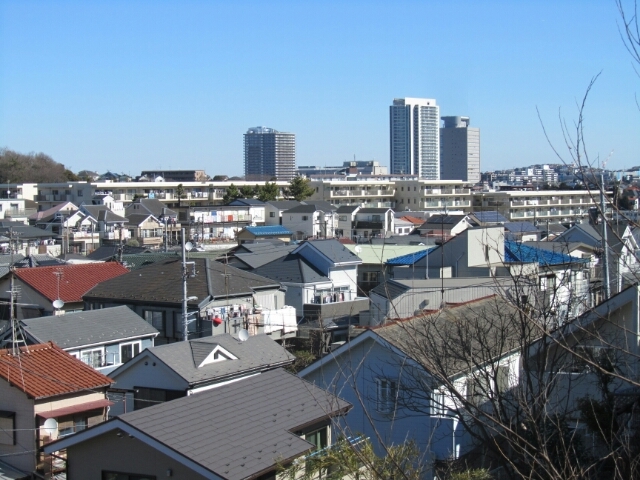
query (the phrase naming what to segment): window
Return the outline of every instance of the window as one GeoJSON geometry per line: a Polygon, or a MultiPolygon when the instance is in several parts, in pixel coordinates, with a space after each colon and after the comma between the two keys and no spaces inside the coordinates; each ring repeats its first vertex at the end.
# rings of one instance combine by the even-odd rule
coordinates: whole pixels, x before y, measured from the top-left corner
{"type": "Polygon", "coordinates": [[[323,426],[323,428],[310,433],[304,435],[305,440],[313,444],[316,450],[320,450],[328,446],[327,441],[327,428],[323,426]]]}
{"type": "Polygon", "coordinates": [[[347,215],[339,215],[339,221],[347,221],[347,215]]]}
{"type": "Polygon", "coordinates": [[[140,474],[131,474],[118,472],[106,471],[102,471],[102,480],[156,480],[156,476],[140,474]]]}
{"type": "Polygon", "coordinates": [[[376,407],[378,412],[385,413],[389,413],[393,411],[397,394],[397,387],[396,383],[388,379],[378,378],[376,381],[376,407]]]}
{"type": "Polygon", "coordinates": [[[120,363],[125,363],[132,359],[135,356],[140,353],[141,342],[135,342],[133,343],[124,344],[120,346],[120,363]]]}
{"type": "Polygon", "coordinates": [[[366,282],[378,282],[379,274],[381,272],[363,272],[363,281],[366,282]]]}
{"type": "Polygon", "coordinates": [[[302,217],[302,221],[306,221],[310,218],[306,215],[303,215],[302,217]]]}
{"type": "Polygon", "coordinates": [[[607,371],[611,371],[615,370],[616,364],[616,358],[614,349],[610,347],[594,346],[579,346],[575,348],[575,355],[572,355],[572,359],[570,367],[570,372],[579,373],[594,371],[594,366],[588,362],[592,362],[596,364],[607,371]]]}
{"type": "Polygon", "coordinates": [[[63,421],[59,421],[58,428],[59,433],[59,437],[63,437],[83,430],[88,427],[88,417],[81,415],[76,415],[70,419],[63,421]]]}
{"type": "Polygon", "coordinates": [[[165,329],[164,321],[165,319],[163,311],[158,311],[144,310],[144,316],[145,320],[162,333],[164,333],[165,329]]]}
{"type": "Polygon", "coordinates": [[[381,220],[381,216],[379,215],[372,215],[372,221],[375,222],[380,222],[381,220]]]}
{"type": "Polygon", "coordinates": [[[180,398],[185,396],[185,392],[181,391],[160,389],[141,387],[134,387],[134,410],[138,410],[150,406],[180,398]]]}
{"type": "Polygon", "coordinates": [[[77,190],[77,195],[78,197],[82,197],[83,195],[83,190],[79,189],[81,190],[77,190]]]}
{"type": "Polygon", "coordinates": [[[81,352],[81,360],[86,364],[94,368],[99,368],[103,366],[103,348],[87,350],[81,352]]]}
{"type": "Polygon", "coordinates": [[[4,411],[0,411],[0,445],[16,445],[15,419],[15,412],[4,411]]]}
{"type": "Polygon", "coordinates": [[[445,402],[445,394],[444,390],[437,390],[433,392],[432,404],[431,409],[431,416],[446,416],[447,408],[445,402]]]}
{"type": "Polygon", "coordinates": [[[275,212],[270,212],[269,214],[270,218],[274,218],[275,216],[275,212]]]}

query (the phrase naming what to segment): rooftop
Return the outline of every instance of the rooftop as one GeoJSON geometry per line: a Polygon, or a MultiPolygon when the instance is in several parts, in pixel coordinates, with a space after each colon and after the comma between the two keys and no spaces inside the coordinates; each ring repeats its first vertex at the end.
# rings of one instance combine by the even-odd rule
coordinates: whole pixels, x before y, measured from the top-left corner
{"type": "Polygon", "coordinates": [[[244,229],[255,236],[264,236],[287,235],[292,235],[291,231],[284,227],[279,225],[275,225],[271,226],[259,226],[251,227],[250,225],[244,229]]]}
{"type": "Polygon", "coordinates": [[[32,398],[38,399],[111,386],[113,381],[64,351],[53,343],[49,342],[44,344],[21,347],[19,355],[13,355],[11,349],[0,350],[0,377],[32,398]]]}
{"type": "Polygon", "coordinates": [[[65,302],[81,302],[84,294],[101,282],[129,273],[125,267],[115,262],[107,263],[68,264],[63,265],[16,269],[15,274],[18,278],[51,301],[59,298],[65,302]]]}

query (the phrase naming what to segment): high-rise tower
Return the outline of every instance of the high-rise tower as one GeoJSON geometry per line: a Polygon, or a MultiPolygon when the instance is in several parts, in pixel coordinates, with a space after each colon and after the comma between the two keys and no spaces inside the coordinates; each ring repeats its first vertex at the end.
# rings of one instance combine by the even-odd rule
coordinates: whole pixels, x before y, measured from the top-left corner
{"type": "Polygon", "coordinates": [[[443,126],[440,130],[440,164],[442,180],[462,180],[474,184],[480,182],[480,128],[469,127],[469,117],[453,116],[442,116],[443,126]]]}
{"type": "Polygon", "coordinates": [[[250,180],[268,180],[274,177],[280,180],[291,180],[296,174],[295,143],[295,134],[280,132],[271,128],[263,127],[255,127],[248,130],[244,137],[245,179],[250,180]]]}
{"type": "Polygon", "coordinates": [[[408,98],[395,99],[390,107],[390,165],[391,173],[398,174],[410,174],[417,175],[421,178],[436,180],[440,180],[440,164],[439,127],[440,121],[439,108],[434,99],[408,98]]]}

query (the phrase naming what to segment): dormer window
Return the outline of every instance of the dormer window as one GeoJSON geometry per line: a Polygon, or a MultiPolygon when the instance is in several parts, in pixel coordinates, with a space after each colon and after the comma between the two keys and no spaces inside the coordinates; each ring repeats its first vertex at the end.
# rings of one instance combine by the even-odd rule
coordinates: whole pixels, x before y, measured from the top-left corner
{"type": "Polygon", "coordinates": [[[202,367],[208,364],[224,361],[231,360],[237,360],[237,357],[235,356],[219,345],[216,345],[211,351],[198,366],[198,368],[202,367]]]}

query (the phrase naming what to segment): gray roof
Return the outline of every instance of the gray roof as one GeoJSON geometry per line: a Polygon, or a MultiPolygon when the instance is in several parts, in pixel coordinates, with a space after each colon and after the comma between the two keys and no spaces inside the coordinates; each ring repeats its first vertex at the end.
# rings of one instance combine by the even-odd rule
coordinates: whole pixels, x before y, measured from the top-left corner
{"type": "MultiPolygon", "coordinates": [[[[119,246],[115,245],[103,245],[98,248],[85,257],[88,259],[96,261],[106,260],[110,260],[118,255],[119,246]]],[[[135,247],[127,245],[122,246],[123,251],[123,255],[130,254],[134,254],[146,252],[150,250],[146,247],[135,247]]]]}
{"type": "Polygon", "coordinates": [[[44,238],[48,239],[61,237],[59,236],[61,235],[55,234],[51,231],[44,230],[36,227],[19,223],[2,221],[4,222],[0,222],[0,235],[9,236],[10,229],[20,240],[31,239],[37,239],[44,238]]]}
{"type": "Polygon", "coordinates": [[[504,222],[504,228],[510,232],[515,233],[540,233],[540,230],[533,224],[529,222],[504,222]]]}
{"type": "Polygon", "coordinates": [[[152,214],[148,213],[127,213],[127,218],[129,221],[129,226],[139,226],[144,222],[151,217],[154,221],[160,222],[152,214]]]}
{"type": "Polygon", "coordinates": [[[123,421],[223,478],[230,480],[239,480],[251,477],[265,471],[277,469],[280,464],[312,450],[313,446],[293,432],[305,426],[345,412],[352,406],[348,403],[281,369],[272,371],[190,396],[122,415],[117,418],[123,421]]]}
{"type": "Polygon", "coordinates": [[[314,201],[312,202],[308,201],[304,204],[301,204],[289,209],[285,212],[294,213],[312,213],[316,211],[330,212],[334,212],[337,210],[335,206],[323,201],[314,201]]]}
{"type": "MultiPolygon", "coordinates": [[[[149,353],[165,364],[191,385],[205,383],[212,383],[233,377],[243,376],[253,372],[265,371],[292,363],[296,358],[268,335],[260,335],[250,336],[248,340],[243,343],[229,334],[222,334],[210,337],[156,346],[149,349],[149,353]],[[236,357],[238,360],[227,360],[210,363],[199,367],[206,356],[214,350],[218,345],[236,357]]],[[[111,377],[116,380],[123,367],[111,373],[111,377]]]]}
{"type": "Polygon", "coordinates": [[[271,201],[265,202],[275,207],[280,210],[286,210],[292,208],[301,204],[301,202],[294,200],[285,200],[281,201],[271,201]]]}
{"type": "Polygon", "coordinates": [[[427,228],[433,228],[434,226],[445,225],[456,225],[464,220],[467,216],[466,214],[462,215],[449,215],[438,214],[430,216],[424,224],[419,227],[420,229],[427,228]]]}
{"type": "Polygon", "coordinates": [[[354,253],[348,249],[336,239],[327,239],[325,240],[315,240],[306,242],[301,245],[298,250],[300,250],[306,245],[312,246],[329,259],[335,264],[355,262],[356,263],[362,263],[361,259],[354,253]]]}
{"type": "Polygon", "coordinates": [[[364,208],[360,209],[357,213],[361,213],[380,214],[387,213],[392,208],[376,208],[370,207],[368,208],[364,208]]]}
{"type": "Polygon", "coordinates": [[[101,344],[120,340],[145,336],[155,336],[159,333],[156,329],[126,306],[119,306],[110,308],[70,313],[58,316],[49,316],[22,320],[23,327],[27,334],[37,343],[52,341],[62,348],[66,349],[88,345],[101,344]]]}
{"type": "Polygon", "coordinates": [[[126,218],[116,214],[110,210],[107,206],[101,205],[87,205],[85,204],[81,206],[81,209],[85,211],[98,221],[101,221],[107,223],[125,223],[128,221],[126,218]]]}
{"type": "Polygon", "coordinates": [[[352,214],[355,210],[359,208],[359,206],[357,205],[342,205],[337,208],[336,213],[341,214],[352,214]]]}
{"type": "Polygon", "coordinates": [[[311,283],[328,282],[331,280],[315,268],[307,261],[298,255],[294,254],[289,254],[253,270],[258,274],[281,282],[302,283],[311,283]]]}
{"type": "MultiPolygon", "coordinates": [[[[130,303],[165,304],[182,305],[182,260],[178,258],[155,263],[101,283],[82,296],[93,299],[110,299],[130,303]]],[[[268,288],[279,288],[279,284],[264,277],[213,261],[207,258],[194,258],[190,260],[195,262],[196,277],[187,278],[188,294],[198,297],[198,301],[190,301],[191,305],[200,304],[208,298],[218,298],[251,295],[255,289],[268,288]]]]}
{"type": "Polygon", "coordinates": [[[269,263],[285,256],[295,249],[297,245],[270,245],[274,248],[262,249],[256,252],[246,253],[236,253],[235,257],[240,260],[251,268],[258,268],[269,263]]]}

